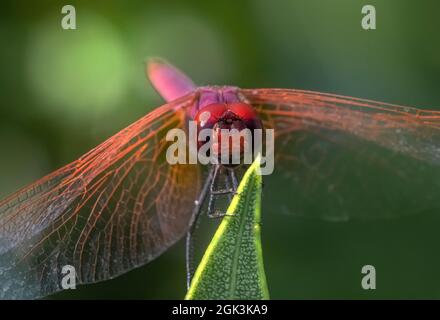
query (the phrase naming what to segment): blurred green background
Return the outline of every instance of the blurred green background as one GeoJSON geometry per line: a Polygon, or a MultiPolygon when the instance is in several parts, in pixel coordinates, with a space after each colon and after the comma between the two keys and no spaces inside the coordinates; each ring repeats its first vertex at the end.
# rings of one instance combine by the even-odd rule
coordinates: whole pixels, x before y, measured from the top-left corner
{"type": "MultiPolygon", "coordinates": [[[[440,92],[439,88],[440,56],[438,1],[412,1],[392,0],[278,1],[257,0],[253,1],[41,1],[3,1],[0,5],[0,87],[2,92],[0,106],[0,198],[77,158],[88,150],[162,103],[161,99],[150,87],[144,75],[144,59],[149,56],[162,56],[183,69],[199,84],[229,84],[244,87],[275,87],[304,89],[335,93],[440,110],[440,92]],[[364,4],[373,4],[377,11],[377,31],[366,31],[361,28],[361,9],[364,4]],[[61,7],[66,4],[75,5],[77,15],[77,30],[61,30],[61,7]]],[[[263,197],[263,246],[266,271],[271,297],[286,299],[325,298],[440,298],[440,217],[434,212],[391,220],[337,223],[297,218],[270,211],[270,199],[263,197]],[[377,272],[377,290],[364,291],[361,287],[361,267],[367,264],[375,265],[377,272]]],[[[109,281],[85,286],[53,296],[57,298],[183,298],[185,293],[184,246],[182,241],[152,263],[109,281]]]]}

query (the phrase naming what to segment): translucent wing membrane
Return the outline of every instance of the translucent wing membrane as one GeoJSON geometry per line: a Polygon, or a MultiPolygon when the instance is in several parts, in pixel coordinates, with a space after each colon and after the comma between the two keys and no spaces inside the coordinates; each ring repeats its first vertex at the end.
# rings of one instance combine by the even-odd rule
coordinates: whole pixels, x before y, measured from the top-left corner
{"type": "Polygon", "coordinates": [[[345,220],[351,217],[366,218],[389,217],[432,210],[438,211],[440,207],[440,112],[423,110],[349,97],[307,91],[278,89],[241,90],[243,98],[255,106],[266,128],[274,128],[276,140],[275,153],[275,172],[283,174],[266,179],[268,186],[265,190],[275,202],[280,203],[282,212],[310,217],[317,216],[332,220],[345,220]],[[278,190],[272,194],[271,190],[278,190]]]}
{"type": "Polygon", "coordinates": [[[178,240],[187,230],[194,201],[199,193],[200,174],[197,165],[168,165],[165,158],[166,146],[165,135],[171,128],[184,128],[186,119],[186,108],[193,104],[195,96],[191,94],[157,109],[109,139],[77,160],[0,202],[0,298],[36,298],[61,290],[62,268],[66,265],[74,266],[77,274],[77,283],[89,283],[111,278],[153,259],[178,240]]]}

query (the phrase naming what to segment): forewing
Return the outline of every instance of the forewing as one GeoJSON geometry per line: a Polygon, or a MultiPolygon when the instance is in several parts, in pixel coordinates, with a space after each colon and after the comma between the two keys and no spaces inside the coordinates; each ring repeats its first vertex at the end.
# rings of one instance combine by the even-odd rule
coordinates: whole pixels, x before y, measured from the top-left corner
{"type": "Polygon", "coordinates": [[[169,165],[164,156],[169,143],[164,139],[169,129],[185,127],[186,109],[194,103],[195,94],[190,94],[155,110],[95,148],[76,161],[66,166],[0,202],[0,298],[37,298],[61,290],[63,266],[74,266],[78,284],[94,282],[111,278],[143,264],[153,259],[178,240],[187,230],[194,201],[199,191],[200,173],[197,165],[169,165]]]}
{"type": "Polygon", "coordinates": [[[440,111],[429,111],[354,98],[308,91],[277,89],[241,90],[242,98],[255,106],[266,128],[273,128],[275,132],[275,177],[268,177],[265,190],[272,197],[273,203],[279,203],[281,212],[309,217],[323,217],[330,220],[346,220],[351,217],[364,218],[390,217],[427,211],[438,211],[440,207],[440,111]]]}

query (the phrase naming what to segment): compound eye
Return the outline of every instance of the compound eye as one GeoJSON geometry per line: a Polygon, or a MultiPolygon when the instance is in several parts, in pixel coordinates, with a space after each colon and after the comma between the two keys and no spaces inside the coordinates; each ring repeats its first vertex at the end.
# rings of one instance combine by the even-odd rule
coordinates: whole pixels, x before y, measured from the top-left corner
{"type": "Polygon", "coordinates": [[[196,113],[195,120],[200,128],[213,128],[214,126],[225,113],[227,110],[227,108],[225,104],[215,103],[204,107],[197,114],[196,113]]]}
{"type": "Polygon", "coordinates": [[[229,106],[229,110],[235,114],[245,123],[246,127],[253,130],[254,129],[261,129],[262,125],[260,120],[255,110],[251,105],[244,103],[234,103],[230,105],[229,106]]]}
{"type": "Polygon", "coordinates": [[[240,119],[245,120],[253,120],[258,117],[254,109],[251,105],[244,103],[234,103],[230,105],[228,109],[239,117],[240,119]]]}

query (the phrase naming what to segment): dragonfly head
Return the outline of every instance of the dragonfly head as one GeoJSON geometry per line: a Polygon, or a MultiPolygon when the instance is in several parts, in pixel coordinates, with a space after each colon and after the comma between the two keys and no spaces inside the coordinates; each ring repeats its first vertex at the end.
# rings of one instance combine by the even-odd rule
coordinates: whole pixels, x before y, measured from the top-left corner
{"type": "Polygon", "coordinates": [[[205,106],[196,114],[195,119],[199,136],[198,145],[199,150],[204,146],[209,144],[209,156],[213,156],[217,158],[221,164],[230,167],[234,167],[241,164],[247,152],[252,156],[254,148],[257,144],[254,138],[254,133],[256,129],[262,129],[262,124],[257,114],[252,106],[248,104],[239,102],[230,104],[219,103],[215,103],[205,106]],[[206,134],[206,139],[200,139],[199,133],[204,129],[208,129],[208,134],[206,134]]]}

